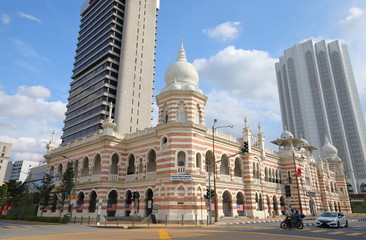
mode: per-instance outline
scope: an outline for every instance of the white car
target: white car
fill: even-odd
[[[342,226],[343,227],[348,227],[348,221],[344,215],[342,213],[338,212],[324,212],[316,219],[316,223],[318,227],[338,227],[338,228]]]

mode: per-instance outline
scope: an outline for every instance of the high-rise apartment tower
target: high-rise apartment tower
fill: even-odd
[[[128,133],[150,127],[152,106],[154,71],[157,12],[159,5],[159,0],[87,0],[81,7],[81,20],[74,65],[71,86],[68,100],[65,123],[63,130],[62,141],[65,143],[95,132],[101,129],[102,121],[108,117],[110,102],[114,105],[114,120],[117,125],[116,131],[120,133]]]
[[[311,144],[317,147],[324,146],[326,136],[337,149],[339,156],[345,163],[348,185],[350,193],[366,192],[366,128],[347,47],[338,41],[320,41],[315,43],[311,40],[297,44],[291,48],[287,49],[276,64],[276,70],[282,118],[283,127],[299,137],[305,137]]]

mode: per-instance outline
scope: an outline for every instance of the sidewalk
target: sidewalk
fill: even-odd
[[[284,216],[280,216],[280,217],[260,219],[221,219],[217,222],[213,222],[213,225],[201,224],[196,225],[194,224],[181,224],[167,223],[169,224],[161,223],[154,224],[152,223],[149,224],[145,223],[139,223],[141,222],[135,223],[133,227],[131,222],[120,222],[117,226],[117,223],[102,223],[99,225],[90,225],[94,227],[107,228],[121,228],[125,229],[138,228],[197,228],[217,226],[234,225],[252,224],[261,223],[280,222],[284,220]],[[366,221],[366,214],[349,214],[348,217],[360,217],[356,219],[352,219],[348,220],[349,222]],[[316,217],[310,216],[312,217],[305,217],[304,220],[315,220],[311,223],[304,223],[305,226],[315,225],[315,221]]]

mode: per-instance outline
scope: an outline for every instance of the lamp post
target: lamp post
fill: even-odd
[[[214,198],[214,202],[215,222],[218,222],[218,209],[217,202],[216,183],[216,169],[215,150],[215,130],[219,128],[233,128],[233,125],[219,126],[216,127],[215,124],[217,123],[217,119],[214,119],[214,122],[212,128],[212,141],[213,159],[211,168],[213,167],[214,172],[213,176],[214,184],[214,191],[215,195]]]
[[[69,221],[71,221],[72,217],[73,207],[72,196],[75,195],[76,191],[76,187],[77,179],[78,172],[76,171],[74,171],[74,175],[76,175],[75,178],[74,185],[71,193],[70,196],[69,205],[70,203],[70,217]],[[73,162],[73,160],[72,160],[66,156],[64,154],[62,157],[71,161],[72,164]],[[75,168],[74,165],[73,168]]]

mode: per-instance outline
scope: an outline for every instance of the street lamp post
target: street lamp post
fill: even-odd
[[[218,197],[216,191],[216,169],[215,150],[215,130],[219,128],[233,128],[233,125],[221,126],[214,127],[217,122],[217,119],[214,119],[214,122],[212,128],[212,144],[213,156],[213,160],[211,164],[213,167],[214,175],[213,173],[214,187],[214,194],[215,192],[214,200],[214,204],[215,222],[218,222],[218,214],[217,197]]]

